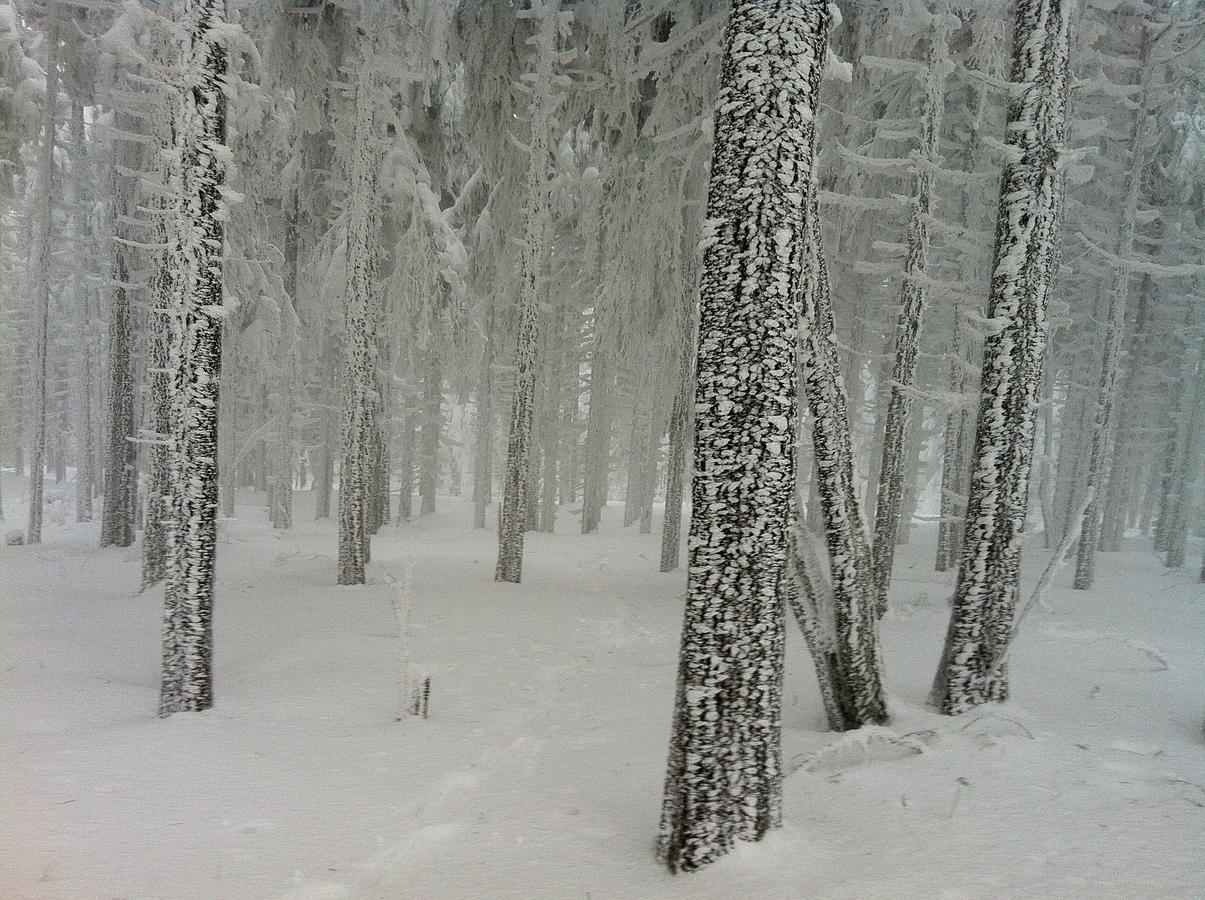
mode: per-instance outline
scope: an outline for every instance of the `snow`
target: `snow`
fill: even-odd
[[[892,722],[841,736],[826,731],[811,661],[792,625],[784,699],[785,827],[695,874],[672,877],[652,859],[673,693],[684,575],[657,573],[658,537],[621,529],[618,503],[604,511],[601,534],[581,536],[568,508],[557,519],[562,534],[527,534],[523,585],[493,583],[496,535],[471,528],[472,503],[441,495],[438,513],[382,530],[374,542],[369,585],[336,587],[334,522],[313,523],[311,495],[299,491],[295,529],[272,531],[259,497],[241,495],[237,519],[220,521],[215,629],[215,708],[157,719],[161,594],[138,594],[139,548],[95,550],[99,525],[47,521],[41,546],[0,547],[0,896],[18,898],[649,897],[1168,897],[1193,895],[1205,884],[1205,742],[1205,593],[1189,572],[1167,570],[1136,536],[1121,554],[1102,553],[1094,589],[1073,593],[1065,570],[1020,632],[1010,662],[1014,701],[951,719],[924,707],[945,629],[952,574],[930,573],[935,528],[918,524],[899,552],[883,640]],[[413,567],[410,660],[431,675],[431,719],[397,721],[400,652],[390,577]],[[6,471],[7,521],[21,521],[21,485]],[[1023,588],[1034,583],[1049,554],[1029,546]]]

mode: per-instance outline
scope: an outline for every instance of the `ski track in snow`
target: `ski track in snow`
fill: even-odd
[[[1134,538],[1131,553],[1099,555],[1099,584],[1089,592],[1071,592],[1065,571],[1050,593],[1051,612],[1039,611],[1023,626],[1012,662],[1013,702],[949,719],[923,705],[944,635],[951,575],[929,575],[936,530],[918,527],[900,554],[896,591],[882,629],[893,718],[889,728],[842,736],[827,732],[802,638],[791,632],[784,704],[785,828],[697,873],[671,878],[652,859],[667,744],[684,575],[657,573],[659,537],[618,528],[619,504],[605,510],[602,535],[580,536],[567,509],[557,518],[565,533],[527,535],[522,585],[494,584],[495,534],[470,530],[471,504],[442,496],[440,513],[384,529],[373,541],[372,585],[336,587],[334,522],[312,523],[308,495],[301,493],[293,532],[273,533],[249,495],[235,520],[221,521],[215,625],[215,709],[156,719],[161,592],[137,593],[139,548],[94,550],[99,525],[47,524],[42,547],[0,547],[0,896],[12,898],[733,897],[1183,897],[1205,886],[1205,747],[1203,743],[1205,596],[1188,571],[1167,575]],[[400,571],[406,560],[414,564],[411,659],[432,678],[431,719],[397,721],[397,627],[381,568]],[[1029,584],[1047,555],[1032,549],[1024,560]]]

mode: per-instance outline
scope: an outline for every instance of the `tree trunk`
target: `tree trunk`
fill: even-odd
[[[191,80],[180,92],[171,186],[178,205],[171,253],[175,277],[167,314],[171,440],[169,471],[171,517],[168,581],[165,594],[164,633],[160,715],[212,707],[212,613],[215,576],[219,386],[221,366],[221,338],[223,223],[228,216],[221,194],[225,164],[225,78],[226,68],[224,0],[190,0],[185,7],[186,37],[184,71]]]
[[[37,159],[36,185],[31,213],[31,240],[27,265],[30,302],[34,317],[33,332],[32,391],[33,399],[28,496],[29,510],[26,543],[41,543],[43,515],[46,442],[48,328],[50,293],[50,243],[52,223],[51,208],[55,190],[54,157],[56,138],[56,105],[58,90],[59,28],[55,20],[48,26],[46,38],[47,55],[42,127]]]
[[[438,478],[440,435],[442,426],[442,365],[438,353],[432,352],[428,360],[428,365],[424,380],[424,410],[421,435],[419,490],[421,499],[420,514],[424,515],[436,512],[436,493]]]
[[[493,368],[494,344],[493,340],[494,318],[493,305],[491,301],[481,357],[476,394],[476,411],[474,437],[474,467],[473,482],[474,528],[481,529],[486,528],[486,512],[492,501],[493,475]]]
[[[793,493],[797,397],[800,255],[813,157],[813,125],[830,13],[825,2],[736,0],[725,37],[707,213],[713,232],[705,238],[697,362],[695,468],[687,595],[658,856],[672,871],[691,870],[721,857],[739,841],[757,840],[781,822],[781,703],[784,626],[782,597],[788,517]]]
[[[373,481],[373,453],[378,441],[377,420],[379,391],[375,366],[375,327],[377,320],[376,276],[379,217],[377,177],[381,158],[375,132],[373,82],[367,63],[362,60],[356,82],[353,143],[350,162],[344,345],[342,448],[339,497],[338,584],[364,584],[365,566],[370,556],[369,505],[374,502]]]
[[[695,361],[697,340],[696,305],[695,301],[697,286],[693,273],[693,252],[684,275],[683,308],[684,339],[679,349],[677,389],[674,398],[669,427],[669,450],[666,469],[665,508],[662,532],[660,566],[660,572],[670,572],[679,566],[681,522],[683,513],[683,492],[688,473],[686,469],[690,435],[692,400],[695,389]]]
[[[954,604],[937,690],[942,711],[952,715],[988,701],[1007,699],[1008,688],[1005,661],[1017,599],[1021,545],[1025,521],[1036,408],[1046,340],[1046,307],[1056,261],[1061,192],[1056,164],[1064,140],[1068,86],[1069,0],[1018,0],[1006,139],[1015,156],[1006,164],[1002,179],[988,318],[1003,324],[985,339],[973,468],[967,506],[966,529]]]
[[[912,399],[910,392],[915,380],[926,291],[924,283],[929,249],[929,224],[933,203],[933,167],[939,163],[942,112],[946,66],[948,17],[940,12],[935,16],[929,40],[930,45],[920,122],[921,158],[916,174],[914,206],[908,226],[908,252],[905,264],[900,313],[895,336],[895,352],[883,438],[882,460],[878,475],[874,519],[872,580],[876,612],[881,617],[886,610],[896,544],[899,533],[909,446]]]
[[[535,70],[532,74],[529,113],[530,128],[529,157],[524,215],[525,227],[520,266],[520,287],[515,364],[516,371],[503,486],[503,503],[499,528],[499,552],[495,575],[495,581],[518,583],[521,579],[524,534],[529,514],[529,487],[535,381],[538,364],[538,322],[545,251],[548,235],[551,200],[551,152],[553,148],[552,126],[556,103],[553,91],[553,70],[560,14],[558,2],[542,8],[535,44],[537,48]]]
[[[1120,362],[1121,340],[1126,321],[1126,310],[1131,272],[1124,263],[1114,267],[1105,324],[1105,341],[1102,355],[1086,478],[1086,489],[1091,492],[1091,499],[1086,508],[1078,547],[1073,587],[1077,590],[1089,589],[1095,581],[1095,555],[1100,538],[1102,507],[1106,498],[1102,483],[1107,468],[1116,381]],[[1142,86],[1133,120],[1130,142],[1129,170],[1122,208],[1117,254],[1122,261],[1132,256],[1139,198],[1145,169],[1144,149],[1151,68],[1148,63],[1151,36],[1148,31],[1139,56],[1138,83]]]

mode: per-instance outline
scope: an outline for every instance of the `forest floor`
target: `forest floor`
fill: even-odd
[[[618,528],[619,505],[607,510],[603,534],[581,537],[569,509],[559,515],[563,533],[529,535],[522,585],[494,584],[495,536],[471,529],[471,509],[462,499],[440,497],[440,512],[385,529],[373,542],[373,585],[336,587],[333,522],[312,523],[308,494],[299,494],[296,529],[273,533],[253,498],[220,527],[215,709],[156,719],[160,591],[138,594],[139,548],[96,550],[98,525],[48,524],[41,547],[0,547],[0,896],[6,898],[570,898],[1185,897],[1205,890],[1205,592],[1190,570],[1169,572],[1138,538],[1123,553],[1101,555],[1097,588],[1073,593],[1068,570],[1021,631],[1012,661],[1013,701],[951,720],[924,705],[945,629],[953,575],[932,574],[932,532],[919,526],[900,557],[883,634],[893,723],[843,736],[825,732],[811,663],[792,622],[785,696],[785,826],[762,843],[744,846],[701,873],[672,877],[652,859],[672,699],[684,575],[657,573],[659,536]],[[399,578],[408,564],[413,571],[412,658],[431,675],[430,719],[397,721],[399,638],[386,572]],[[1029,551],[1025,584],[1031,586],[1049,554]],[[10,481],[7,529],[24,522]]]

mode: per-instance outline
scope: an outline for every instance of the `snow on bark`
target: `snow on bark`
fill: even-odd
[[[1192,350],[1193,338],[1186,339],[1185,359],[1178,389],[1183,398],[1181,412],[1175,428],[1175,453],[1165,514],[1166,521],[1166,567],[1180,568],[1185,564],[1186,545],[1194,508],[1194,487],[1202,461],[1202,433],[1205,429],[1205,338],[1197,336],[1194,341],[1199,347],[1194,357]]]
[[[93,518],[93,493],[96,481],[93,466],[93,375],[91,345],[93,339],[88,264],[90,258],[88,217],[91,203],[88,162],[84,136],[84,105],[80,96],[72,96],[69,124],[69,155],[71,174],[66,193],[68,236],[74,257],[69,277],[70,288],[69,299],[75,332],[74,349],[76,356],[70,374],[70,403],[72,410],[73,456],[76,468],[75,489],[76,522],[90,522]]]
[[[169,183],[175,205],[171,255],[175,273],[167,313],[170,428],[168,479],[172,522],[168,532],[168,571],[165,595],[164,636],[160,715],[212,707],[212,615],[214,596],[216,542],[218,425],[223,299],[222,262],[225,220],[230,216],[222,192],[229,152],[225,146],[226,65],[224,0],[186,0],[184,11],[184,52]]]
[[[167,159],[177,145],[179,111],[167,90],[159,89],[154,99],[153,144],[160,152],[155,177],[158,181],[152,203],[155,215],[154,231],[157,244],[149,292],[149,345],[147,351],[149,391],[143,440],[148,444],[142,550],[141,589],[161,582],[168,572],[168,534],[172,521],[168,510],[169,446],[171,422],[168,363],[168,315],[180,276],[171,257],[171,249],[175,240],[170,180],[172,176]]]
[[[872,557],[855,488],[852,441],[845,389],[836,352],[831,290],[822,244],[817,194],[814,188],[809,203],[803,254],[801,357],[802,382],[810,413],[817,499],[829,560],[834,624],[842,682],[847,693],[845,728],[885,722],[887,717],[882,681],[882,664],[877,631],[878,618],[871,579]]]
[[[695,461],[687,595],[658,856],[673,871],[691,870],[719,858],[741,840],[757,840],[781,822],[781,695],[784,636],[783,581],[787,559],[787,525],[793,494],[801,254],[813,157],[813,119],[826,52],[830,7],[824,2],[736,0],[726,32],[707,213],[713,237],[703,256],[696,384]]]
[[[134,442],[134,377],[131,358],[134,335],[129,288],[129,252],[122,239],[128,236],[125,220],[132,210],[133,200],[131,187],[121,173],[120,162],[125,159],[127,150],[115,148],[112,181],[113,211],[110,219],[114,232],[111,244],[111,274],[108,322],[107,375],[107,416],[104,441],[104,492],[100,546],[129,547],[135,540],[135,511],[137,496],[137,446]],[[118,114],[116,120],[120,129],[124,118]]]
[[[684,484],[687,478],[686,464],[690,438],[689,429],[691,423],[690,400],[695,390],[695,357],[697,305],[695,298],[696,284],[692,254],[688,259],[683,274],[686,287],[683,293],[683,342],[679,350],[677,385],[669,423],[669,451],[666,469],[665,509],[661,544],[660,571],[667,572],[678,568]]]
[[[923,82],[924,90],[920,123],[920,162],[916,174],[913,210],[907,227],[908,251],[905,263],[900,312],[895,335],[895,356],[891,376],[877,487],[874,521],[872,578],[876,611],[881,618],[886,609],[905,486],[912,400],[910,391],[915,381],[926,290],[924,283],[929,247],[929,221],[933,209],[934,168],[939,164],[942,110],[947,69],[947,35],[950,18],[942,12],[933,17],[928,63]]]
[[[346,274],[343,387],[342,454],[339,481],[338,510],[338,563],[337,580],[339,584],[364,584],[370,537],[368,533],[369,505],[372,501],[374,432],[376,428],[377,396],[375,337],[377,314],[376,277],[380,213],[377,194],[380,154],[375,128],[373,81],[367,62],[363,61],[356,80],[352,145],[350,149]]]
[[[535,385],[538,361],[540,298],[550,219],[553,136],[554,115],[560,99],[554,88],[554,68],[560,19],[559,0],[544,3],[533,2],[530,12],[539,19],[536,34],[528,40],[535,48],[534,69],[527,80],[530,91],[529,114],[530,128],[523,238],[520,265],[520,288],[517,319],[517,346],[515,358],[515,376],[503,487],[503,498],[499,531],[499,552],[494,580],[517,583],[521,580],[524,529],[532,512],[529,480],[536,467],[530,466]]]
[[[33,204],[30,214],[30,243],[27,264],[28,287],[33,316],[32,340],[33,350],[31,387],[32,391],[31,433],[28,497],[29,509],[26,543],[40,543],[43,517],[46,450],[48,324],[50,296],[50,243],[52,224],[51,209],[54,192],[56,108],[59,78],[59,32],[57,22],[52,20],[46,35],[47,59],[41,135],[38,149]]]
[[[993,270],[987,318],[1001,326],[985,337],[973,467],[966,512],[966,529],[953,610],[937,686],[941,710],[953,715],[985,702],[1006,699],[1008,691],[1005,657],[1017,601],[1020,555],[1026,514],[1035,418],[1046,341],[1048,296],[1056,260],[1061,193],[1057,163],[1065,135],[1071,3],[1067,0],[1020,0],[1016,7],[1007,138],[1010,154],[1002,176]]]

